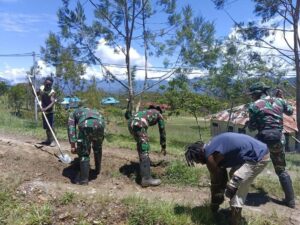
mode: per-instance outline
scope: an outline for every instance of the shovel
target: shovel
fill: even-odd
[[[36,91],[34,87],[31,79],[29,75],[28,74],[28,79],[30,83],[34,93],[36,99],[41,110],[45,120],[52,134],[57,145],[59,149],[60,154],[57,155],[60,161],[66,164],[68,164],[72,162],[71,157],[67,154],[63,154],[61,148],[61,147],[58,141],[54,132],[53,131],[52,127],[51,127],[47,118],[44,111],[43,112],[41,103],[38,98]]]

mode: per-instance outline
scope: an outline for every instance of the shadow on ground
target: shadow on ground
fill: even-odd
[[[76,183],[76,181],[79,177],[80,167],[79,158],[77,157],[71,162],[69,166],[63,169],[62,175],[65,177],[69,178],[71,183]],[[90,169],[89,177],[89,181],[94,180],[96,179],[98,175],[97,174],[94,169]]]
[[[209,205],[205,204],[205,205],[193,207],[189,207],[177,205],[174,208],[174,213],[178,215],[186,214],[190,216],[192,221],[196,224],[209,225],[228,225],[229,223],[228,218],[229,220],[230,214],[230,210],[228,209],[221,209],[216,213],[212,213],[210,209]],[[247,225],[247,223],[243,218],[243,225]]]
[[[131,180],[135,180],[136,183],[140,184],[140,174],[139,163],[131,161],[130,160],[130,164],[126,164],[120,167],[119,172],[124,175],[131,179]]]
[[[270,201],[270,197],[269,197],[267,192],[262,188],[257,188],[255,189],[259,192],[252,193],[248,193],[247,198],[245,204],[245,205],[250,206],[258,206],[263,205]],[[254,188],[256,187],[252,185]]]

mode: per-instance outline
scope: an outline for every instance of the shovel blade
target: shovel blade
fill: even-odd
[[[62,154],[58,155],[58,157],[60,160],[62,162],[66,164],[70,164],[72,160],[70,156],[66,154]]]

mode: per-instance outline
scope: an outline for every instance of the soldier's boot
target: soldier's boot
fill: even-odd
[[[49,129],[50,135],[50,139],[49,137],[50,141],[50,145],[49,143],[50,147],[55,147],[56,145],[56,141],[55,143],[54,137],[50,130]],[[53,128],[53,132],[56,132],[54,130]]]
[[[242,208],[236,207],[231,207],[231,214],[229,220],[229,224],[232,225],[242,225],[242,215],[241,217]]]
[[[283,190],[285,194],[285,197],[284,202],[287,206],[291,208],[295,208],[295,201],[294,192],[291,179],[289,175],[285,170],[284,172],[279,175],[279,180]]]
[[[151,177],[150,166],[150,159],[148,154],[146,153],[141,153],[140,156],[140,166],[141,182],[141,186],[144,187],[153,186],[157,186],[161,184],[161,180],[159,179],[155,179]]]
[[[98,151],[100,152],[94,152],[95,167],[95,171],[97,175],[100,174],[101,168],[102,152],[102,150]]]
[[[88,185],[89,179],[89,171],[90,169],[89,160],[81,160],[80,163],[80,174],[79,178],[76,182],[77,184],[82,185]]]

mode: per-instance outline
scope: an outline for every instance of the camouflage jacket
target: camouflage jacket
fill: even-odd
[[[158,110],[154,109],[147,109],[149,110],[141,111],[140,111],[134,115],[132,117],[129,121],[129,125],[131,128],[136,127],[144,128],[146,129],[150,126],[152,126],[158,124],[160,136],[160,144],[162,145],[166,145],[166,138],[165,125],[164,120],[162,115]]]
[[[70,113],[68,121],[68,133],[69,141],[70,143],[74,143],[77,141],[76,126],[80,127],[78,128],[80,129],[86,127],[91,127],[98,126],[99,124],[103,127],[105,127],[105,122],[103,117],[98,111],[94,109],[90,109],[85,107],[77,108],[74,112]]]
[[[249,121],[248,128],[251,130],[256,130],[260,131],[270,129],[277,129],[281,131],[283,130],[283,113],[289,116],[293,114],[293,109],[291,105],[285,100],[281,98],[275,98],[277,97],[271,98],[270,96],[262,95],[261,98],[250,104],[249,109]]]

